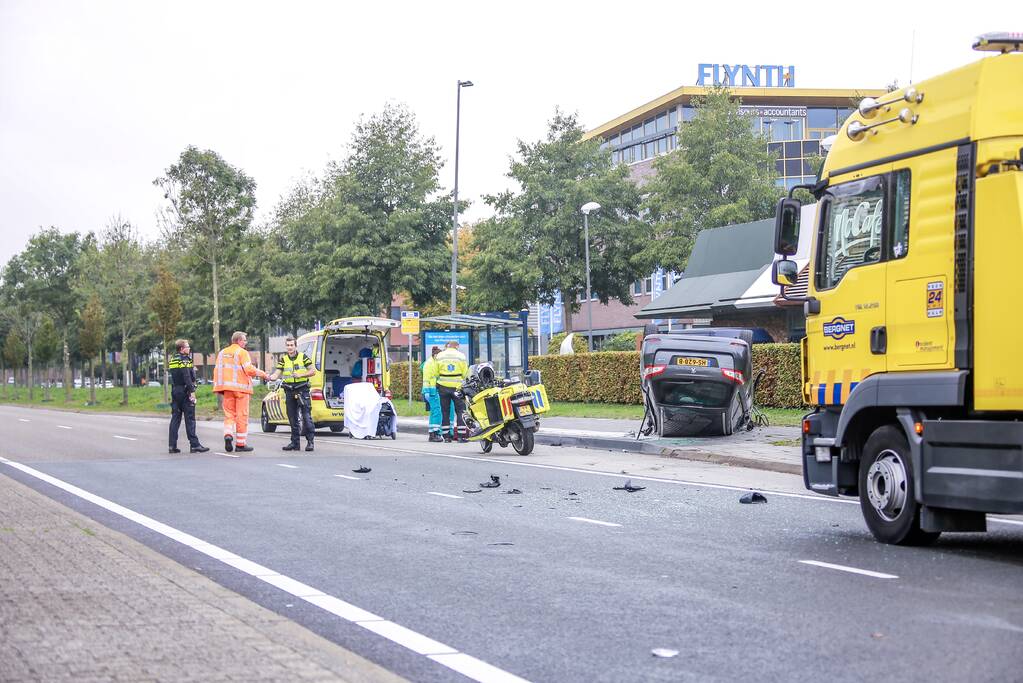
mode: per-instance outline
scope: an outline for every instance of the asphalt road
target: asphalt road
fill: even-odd
[[[218,423],[200,423],[200,438],[215,450],[203,455],[167,455],[165,420],[0,407],[0,456],[31,469],[31,473],[0,462],[0,471],[105,524],[133,537],[239,593],[406,678],[417,681],[463,681],[459,669],[477,680],[588,681],[807,680],[998,681],[1023,680],[1023,522],[991,522],[988,534],[946,535],[932,548],[897,548],[878,544],[868,535],[856,504],[809,495],[796,476],[639,456],[537,446],[536,454],[523,458],[506,451],[483,457],[474,445],[427,444],[419,435],[363,442],[321,433],[315,454],[280,452],[287,436],[253,433],[254,454],[224,456]],[[39,472],[113,503],[105,508],[32,475]],[[767,505],[741,505],[738,498],[749,486],[766,491]],[[612,489],[629,479],[646,489],[632,493]],[[653,657],[655,647],[679,651],[674,657]],[[500,488],[480,488],[493,474],[500,478]],[[232,553],[228,564],[209,556],[222,550]],[[325,596],[302,600],[311,587]]]

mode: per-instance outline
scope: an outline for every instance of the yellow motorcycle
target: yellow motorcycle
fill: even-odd
[[[491,452],[495,443],[503,448],[509,445],[520,455],[528,455],[534,449],[534,434],[539,428],[539,416],[549,410],[549,402],[545,388],[539,380],[539,373],[534,371],[525,383],[516,378],[508,379],[498,378],[490,362],[470,366],[469,372],[460,389],[466,400],[466,407],[463,414],[465,423],[469,430],[469,441],[480,441],[483,453]]]

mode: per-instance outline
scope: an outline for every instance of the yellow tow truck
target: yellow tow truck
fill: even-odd
[[[1000,53],[879,98],[864,100],[839,131],[812,191],[818,200],[809,264],[802,275],[793,260],[798,242],[800,203],[790,195],[779,202],[776,217],[774,280],[784,290],[807,277],[807,295],[803,298],[807,333],[802,342],[803,399],[816,408],[803,420],[802,453],[805,486],[821,494],[858,496],[867,527],[880,542],[925,545],[945,531],[985,531],[988,513],[1023,513],[1023,312],[1023,105],[1023,33],[992,33],[979,37],[973,48]]]

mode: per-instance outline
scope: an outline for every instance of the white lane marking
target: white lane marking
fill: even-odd
[[[61,425],[57,425],[57,427],[62,429],[71,430],[72,428],[71,426]]]
[[[113,438],[118,439],[135,441],[138,439],[137,438],[121,436],[119,435],[113,435]]]
[[[222,452],[213,452],[217,455],[233,458],[236,458],[241,457],[235,454],[231,454]]]
[[[455,499],[461,499],[465,497],[449,494],[438,492],[433,492],[431,491],[426,494]]]
[[[297,469],[298,467],[293,465],[277,463],[277,467],[278,466],[286,468]]]
[[[989,516],[987,517],[988,521],[998,522],[1006,524],[1023,526],[1023,521],[1006,519],[995,517]]]
[[[348,475],[336,474],[335,477],[341,478],[349,480],[354,480],[358,481],[363,479],[359,477],[350,476]]]
[[[900,578],[896,575],[878,572],[840,565],[812,560],[799,560],[800,563],[815,566],[842,571],[883,579],[897,579]]]
[[[610,527],[620,527],[623,525],[620,524],[609,522],[581,517],[569,517],[566,519],[594,524]]]
[[[30,420],[22,418],[18,418],[19,422],[26,422],[24,423],[30,422]]]
[[[353,441],[342,444],[358,447],[418,455],[427,455],[455,459],[483,462],[490,464],[498,463],[507,465],[588,474],[619,479],[628,478],[635,480],[733,491],[748,492],[753,489],[749,487],[715,484],[685,480],[679,480],[637,475],[606,472],[572,467],[489,458],[468,456],[437,452],[386,447]],[[810,501],[859,505],[859,501],[821,495],[799,494],[758,488],[754,490],[764,493],[782,497],[802,499]]]
[[[381,636],[401,646],[428,657],[439,664],[481,683],[529,683],[525,679],[483,662],[446,645],[316,589],[191,535],[23,464],[0,457],[0,462],[54,486],[224,563],[298,598]]]

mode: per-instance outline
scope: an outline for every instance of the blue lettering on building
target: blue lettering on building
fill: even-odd
[[[795,67],[791,65],[787,66],[779,65],[757,65],[700,63],[698,67],[697,86],[710,85],[736,87],[795,87]]]
[[[839,340],[847,336],[855,333],[855,320],[846,320],[841,317],[835,317],[832,321],[824,323],[823,328],[823,332],[824,336]]]

